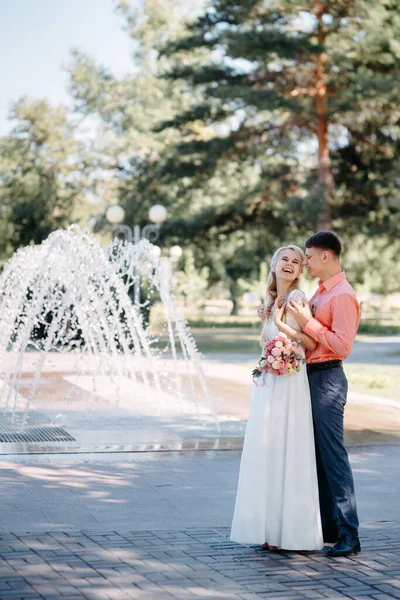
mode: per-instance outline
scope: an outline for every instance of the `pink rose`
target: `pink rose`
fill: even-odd
[[[271,365],[273,369],[278,370],[279,370],[280,365],[280,361],[274,361]]]
[[[273,356],[268,356],[268,357],[267,359],[270,364],[274,362],[275,360]]]
[[[282,354],[282,352],[280,348],[273,348],[271,352],[272,356],[277,357],[281,356]]]
[[[283,342],[278,340],[278,341],[275,342],[275,347],[278,348],[282,348],[284,344],[283,343]]]
[[[289,351],[287,348],[283,348],[282,350],[282,354],[285,355],[289,355],[290,352]]]

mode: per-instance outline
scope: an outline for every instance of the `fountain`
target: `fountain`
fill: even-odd
[[[183,317],[178,311],[171,291],[168,270],[154,251],[155,247],[145,239],[135,244],[114,241],[106,248],[98,243],[92,234],[72,225],[69,229],[54,232],[42,244],[19,249],[6,264],[0,278],[0,359],[2,378],[0,393],[0,435],[2,421],[18,435],[39,422],[34,417],[42,407],[50,425],[64,425],[68,420],[68,402],[75,407],[71,414],[84,413],[89,422],[95,412],[93,407],[106,403],[119,410],[122,421],[136,410],[136,417],[158,419],[164,422],[179,418],[195,420],[208,419],[218,428],[216,410],[206,382],[195,342]],[[155,332],[143,321],[142,310],[157,293],[162,307],[163,327]],[[46,380],[53,375],[60,378],[46,402],[40,399]],[[140,283],[147,291],[141,306],[132,302],[132,288]]]

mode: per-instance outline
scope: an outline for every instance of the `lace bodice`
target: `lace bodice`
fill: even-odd
[[[264,324],[261,335],[260,342],[262,348],[264,347],[266,342],[271,339],[279,333],[279,329],[275,324],[272,315],[269,319],[264,322]],[[305,294],[302,290],[296,289],[288,295],[287,301],[292,300],[297,303],[308,302]],[[301,329],[298,324],[295,318],[289,312],[285,312],[285,320],[288,325],[295,330],[300,331]]]

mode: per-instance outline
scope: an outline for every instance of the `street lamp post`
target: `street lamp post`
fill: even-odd
[[[114,238],[119,237],[123,237],[128,243],[132,242],[136,244],[142,239],[146,239],[152,243],[156,242],[159,238],[161,225],[165,220],[167,216],[167,210],[163,205],[158,204],[151,206],[148,215],[151,222],[142,228],[137,223],[132,228],[122,223],[125,217],[125,211],[120,205],[113,205],[108,208],[106,212],[106,218],[108,222],[114,226]],[[138,271],[136,269],[135,274],[135,279],[133,284],[134,290],[134,304],[140,305],[140,284]]]
[[[165,207],[159,204],[158,204],[151,207],[148,214],[151,223],[142,228],[136,224],[132,228],[127,225],[122,224],[125,217],[125,211],[120,205],[113,205],[108,208],[106,212],[106,218],[109,223],[115,226],[114,231],[114,237],[122,237],[129,242],[137,243],[142,239],[146,239],[153,243],[158,240],[161,225],[165,220],[167,216],[167,211]]]

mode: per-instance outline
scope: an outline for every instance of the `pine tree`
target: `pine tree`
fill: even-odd
[[[100,119],[102,134],[97,150],[109,178],[115,178],[116,199],[126,208],[126,224],[145,224],[149,205],[160,202],[168,207],[170,217],[163,226],[161,243],[177,243],[191,247],[197,267],[207,266],[210,284],[222,279],[236,304],[239,279],[258,278],[258,267],[282,241],[301,242],[317,227],[332,227],[355,245],[370,235],[385,235],[386,243],[399,236],[398,160],[399,118],[397,102],[399,75],[398,0],[371,1],[349,0],[296,3],[292,0],[240,1],[213,0],[210,8],[189,26],[182,0],[146,0],[138,11],[133,10],[128,2],[119,5],[127,20],[127,31],[136,42],[133,74],[119,79],[87,56],[76,52],[71,69],[71,87],[79,112]]]
[[[398,210],[399,191],[395,181],[398,170],[399,130],[399,110],[396,100],[399,89],[400,46],[397,40],[400,4],[398,0],[385,0],[378,3],[364,0],[308,1],[301,4],[294,0],[242,1],[213,0],[207,12],[192,25],[190,36],[167,45],[165,52],[177,64],[167,75],[170,79],[182,81],[193,91],[194,101],[189,109],[162,124],[161,129],[178,128],[183,139],[173,150],[162,169],[163,181],[182,187],[182,180],[190,180],[192,188],[205,187],[209,179],[228,163],[237,163],[239,180],[242,168],[257,167],[259,176],[252,189],[234,203],[250,227],[264,220],[266,211],[284,217],[306,231],[316,227],[346,229],[348,216],[354,216],[353,227],[377,233],[391,227],[394,235],[398,230],[392,217]],[[182,63],[181,56],[201,49],[209,52],[202,64],[193,66]],[[198,129],[207,125],[208,138],[198,136]]]

